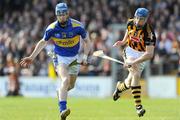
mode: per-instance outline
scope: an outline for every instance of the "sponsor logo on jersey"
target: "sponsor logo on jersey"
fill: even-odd
[[[61,39],[53,37],[52,36],[52,40],[56,43],[55,44],[61,47],[72,47],[78,44],[80,40],[80,36],[78,35],[76,36],[71,38]]]
[[[130,40],[137,42],[140,42],[140,39],[139,38],[134,36],[130,36]]]

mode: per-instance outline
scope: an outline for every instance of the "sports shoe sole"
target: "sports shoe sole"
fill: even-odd
[[[119,99],[120,97],[121,92],[118,90],[118,85],[122,83],[118,82],[117,83],[116,88],[113,94],[113,100],[115,101]]]
[[[65,109],[67,110],[62,111],[60,115],[61,116],[61,120],[66,120],[66,118],[70,113],[70,109]]]
[[[140,109],[138,113],[137,111],[139,117],[143,117],[146,111],[144,110],[146,109],[141,109],[141,111]]]

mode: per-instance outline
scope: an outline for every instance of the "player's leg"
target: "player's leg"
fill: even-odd
[[[70,79],[70,83],[68,89],[69,90],[70,90],[74,88],[77,77],[78,73],[79,73],[80,65],[72,65],[74,66],[70,66],[68,70]]]
[[[132,76],[132,73],[129,71],[128,77],[126,78],[124,82],[128,89],[129,88],[131,87]]]
[[[143,63],[139,64],[138,64],[134,66],[133,66],[131,70],[132,70],[132,74],[131,89],[132,95],[134,99],[136,109],[139,117],[143,116],[145,112],[145,108],[144,110],[141,102],[141,90],[140,79],[142,71],[142,67],[144,67],[143,65],[145,64]]]
[[[115,101],[119,99],[122,93],[130,88],[131,81],[132,77],[132,73],[130,71],[128,75],[128,77],[123,81],[125,82],[122,82],[118,81],[116,87],[116,88],[113,94],[113,100]]]
[[[66,120],[66,117],[70,114],[70,110],[68,109],[67,108],[67,102],[68,88],[70,83],[68,71],[68,67],[67,65],[62,63],[63,64],[59,64],[56,69],[57,69],[57,72],[61,79],[61,84],[59,89],[58,90],[59,108],[61,115],[61,120]]]
[[[129,89],[130,87],[132,78],[132,74],[130,70],[128,68],[129,73],[127,77],[124,81],[125,82],[122,82],[118,81],[116,87],[116,88],[113,94],[113,100],[115,101],[119,99],[121,94],[123,94],[121,93]],[[127,60],[129,59],[124,59]]]
[[[61,87],[60,91],[61,89],[59,96],[60,96],[59,100],[60,98],[59,106],[60,104],[60,109],[61,111],[61,106],[65,105],[63,104],[61,104],[61,99],[63,103],[64,99],[63,96],[64,98],[66,94],[66,100],[67,98],[67,94],[69,90],[73,89],[76,81],[77,76],[79,72],[80,65],[74,65],[70,67],[69,66],[65,66],[66,69],[65,70],[61,69],[59,70],[64,72],[66,73],[60,73],[65,75],[60,75],[61,79],[63,79],[63,77],[67,78],[63,80],[65,80],[68,82],[61,83]],[[66,118],[70,113],[70,109],[68,109],[67,110],[66,106],[64,106],[66,109],[61,112],[61,120],[66,120]],[[65,84],[65,90],[67,91],[63,91],[62,89]],[[65,77],[69,76],[68,77],[68,78]],[[65,103],[67,103],[66,101]],[[62,92],[64,93],[61,93]]]
[[[116,88],[113,94],[113,100],[115,101],[119,99],[121,94],[123,94],[121,93],[129,89],[130,87],[129,83],[130,85],[131,83],[132,76],[130,72],[129,71],[128,77],[124,80],[126,81],[122,82],[118,81],[116,87]]]
[[[77,76],[77,75],[72,74],[68,75],[70,76],[69,80],[70,78],[70,83],[68,88],[68,92],[69,91],[74,88]]]

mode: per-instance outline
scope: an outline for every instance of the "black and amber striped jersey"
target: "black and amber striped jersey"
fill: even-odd
[[[146,46],[151,45],[155,46],[156,40],[156,39],[155,35],[154,30],[153,30],[151,25],[147,23],[142,27],[141,28],[137,28],[134,24],[134,19],[129,19],[127,24],[128,36],[127,45],[134,49],[134,50],[141,51],[142,51],[142,52],[146,50]]]

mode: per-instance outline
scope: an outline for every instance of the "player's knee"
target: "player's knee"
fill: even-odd
[[[69,90],[73,89],[75,85],[74,84],[70,84],[68,90]]]
[[[127,77],[124,82],[125,82],[126,86],[129,87],[130,87],[131,83],[131,78]]]
[[[125,82],[127,88],[130,88],[131,84],[131,82],[129,81],[127,82]]]
[[[68,78],[63,78],[61,82],[61,88],[66,88],[66,90],[69,86],[70,81],[69,80]]]
[[[133,78],[134,77],[138,79],[141,77],[141,73],[137,71],[138,72],[134,72],[133,74]]]

